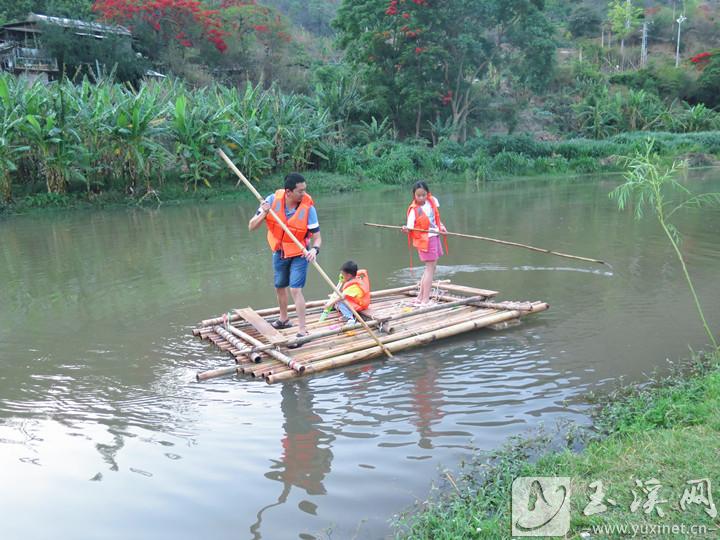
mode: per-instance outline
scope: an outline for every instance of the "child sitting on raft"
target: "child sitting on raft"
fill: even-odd
[[[370,280],[366,269],[358,269],[358,265],[353,261],[347,261],[342,266],[340,270],[342,281],[342,285],[340,289],[343,294],[344,298],[339,298],[334,294],[331,296],[330,301],[326,305],[326,309],[332,305],[342,316],[345,320],[347,325],[352,325],[357,322],[349,306],[352,306],[358,313],[368,308],[370,304]]]

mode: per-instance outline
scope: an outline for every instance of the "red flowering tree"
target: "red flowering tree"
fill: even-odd
[[[152,58],[156,58],[159,51],[157,47],[167,47],[176,44],[185,48],[195,47],[201,40],[211,44],[218,52],[223,52],[229,47],[224,39],[228,32],[223,27],[223,21],[218,10],[208,9],[200,0],[95,0],[92,9],[103,21],[119,24],[129,27],[139,37],[151,37],[146,44],[145,53]]]
[[[702,69],[708,65],[713,55],[711,52],[702,52],[692,57],[690,60],[698,69]]]
[[[505,69],[517,82],[533,86],[541,85],[551,76],[554,59],[553,29],[542,13],[543,0],[344,0],[334,23],[349,62],[364,74],[372,97],[401,133],[414,132],[418,135],[430,120],[437,121],[438,117],[447,118],[452,126],[454,139],[464,139],[467,128],[467,119],[476,110],[482,82],[492,70]]]

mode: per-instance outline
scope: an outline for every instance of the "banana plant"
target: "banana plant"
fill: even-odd
[[[72,103],[68,101],[65,88],[62,84],[57,86],[57,92],[51,95],[38,83],[31,88],[29,96],[25,103],[25,122],[21,124],[25,138],[31,149],[32,154],[37,158],[40,172],[45,181],[48,193],[64,194],[70,180],[85,180],[82,167],[87,150],[80,144],[80,137],[75,125]]]
[[[125,183],[126,189],[131,193],[135,193],[140,182],[145,181],[147,192],[152,189],[151,182],[156,177],[161,179],[169,154],[161,143],[161,139],[167,130],[165,118],[163,114],[164,103],[159,99],[158,91],[148,91],[146,86],[138,92],[129,92],[124,94],[111,112],[108,124],[104,127],[111,145],[113,158],[117,165],[115,172]]]
[[[12,101],[7,77],[0,77],[0,195],[5,203],[12,201],[12,181],[11,174],[17,170],[16,158],[29,150],[28,146],[19,145],[20,133],[19,127],[23,119],[19,105]]]
[[[174,143],[175,155],[180,162],[180,175],[184,182],[186,192],[192,182],[193,189],[197,190],[199,182],[211,188],[210,178],[220,169],[220,164],[215,154],[216,148],[225,140],[230,129],[228,118],[229,105],[218,108],[215,101],[207,96],[205,92],[201,91],[194,94],[193,104],[189,106],[187,96],[183,94],[176,98],[170,125],[170,134]]]

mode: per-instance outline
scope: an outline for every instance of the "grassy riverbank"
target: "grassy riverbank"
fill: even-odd
[[[354,150],[361,156],[353,166],[340,172],[311,170],[304,171],[311,193],[318,194],[358,191],[386,186],[409,185],[417,178],[424,178],[432,183],[471,182],[478,185],[512,178],[555,177],[572,179],[583,175],[618,172],[622,169],[619,156],[628,154],[651,135],[656,138],[656,147],[666,162],[676,159],[686,159],[691,167],[716,166],[720,163],[720,131],[690,134],[648,133],[626,134],[602,141],[575,139],[550,143],[534,140],[524,136],[508,136],[472,141],[464,145],[442,145],[434,148],[394,142],[378,156],[368,157],[359,149]],[[43,209],[80,209],[125,206],[150,206],[247,199],[253,197],[243,186],[237,187],[232,179],[222,177],[212,181],[211,188],[201,184],[197,189],[185,186],[181,180],[166,179],[153,187],[154,192],[149,195],[142,188],[131,195],[125,190],[109,189],[92,192],[80,189],[61,193],[34,192],[21,194],[18,189],[12,203],[0,204],[0,214],[22,214]],[[282,185],[283,171],[262,176],[255,184],[261,193],[270,193]]]
[[[448,487],[444,496],[423,503],[417,511],[399,521],[398,536],[404,538],[450,539],[461,538],[511,538],[511,484],[519,476],[547,477],[556,476],[572,478],[570,531],[566,538],[625,538],[633,536],[659,538],[718,538],[720,518],[710,516],[706,504],[688,504],[683,511],[680,501],[686,489],[692,490],[691,480],[711,479],[711,489],[717,490],[720,476],[720,354],[697,357],[668,377],[647,385],[622,390],[606,398],[606,405],[599,409],[594,423],[598,431],[579,454],[564,450],[541,451],[534,443],[516,444],[466,467]],[[596,488],[589,485],[595,481],[602,481],[606,511],[588,516],[584,513]],[[652,479],[659,481],[662,517],[653,508],[646,514],[644,505],[653,490]],[[630,508],[635,499],[633,490],[641,504],[634,513]]]

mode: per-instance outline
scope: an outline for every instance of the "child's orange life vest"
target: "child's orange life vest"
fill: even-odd
[[[422,210],[420,206],[413,200],[407,210],[408,218],[411,212],[415,212],[415,216],[414,229],[421,229],[424,231],[428,231],[431,225],[430,219]],[[408,242],[412,241],[412,245],[419,250],[424,252],[428,251],[429,240],[429,236],[428,232],[414,231],[409,231]],[[428,192],[427,200],[430,204],[432,208],[436,225],[439,228],[441,224],[441,219],[439,209],[432,194]],[[447,238],[444,237],[446,255],[448,253]]]
[[[285,211],[285,189],[280,189],[275,192],[272,209],[285,224],[302,245],[307,246],[309,208],[314,204],[313,200],[308,194],[304,195],[294,214],[288,220]],[[283,254],[283,258],[289,258],[304,254],[302,250],[297,246],[271,214],[267,214],[266,219],[267,231],[267,239],[270,249],[274,252],[281,249]]]
[[[362,292],[361,296],[357,297],[345,297],[344,301],[353,307],[358,312],[362,311],[368,308],[370,304],[371,295],[370,294],[370,283],[368,274],[366,269],[360,269],[354,278],[349,280],[343,284],[341,290],[343,292],[354,285],[358,286]]]

